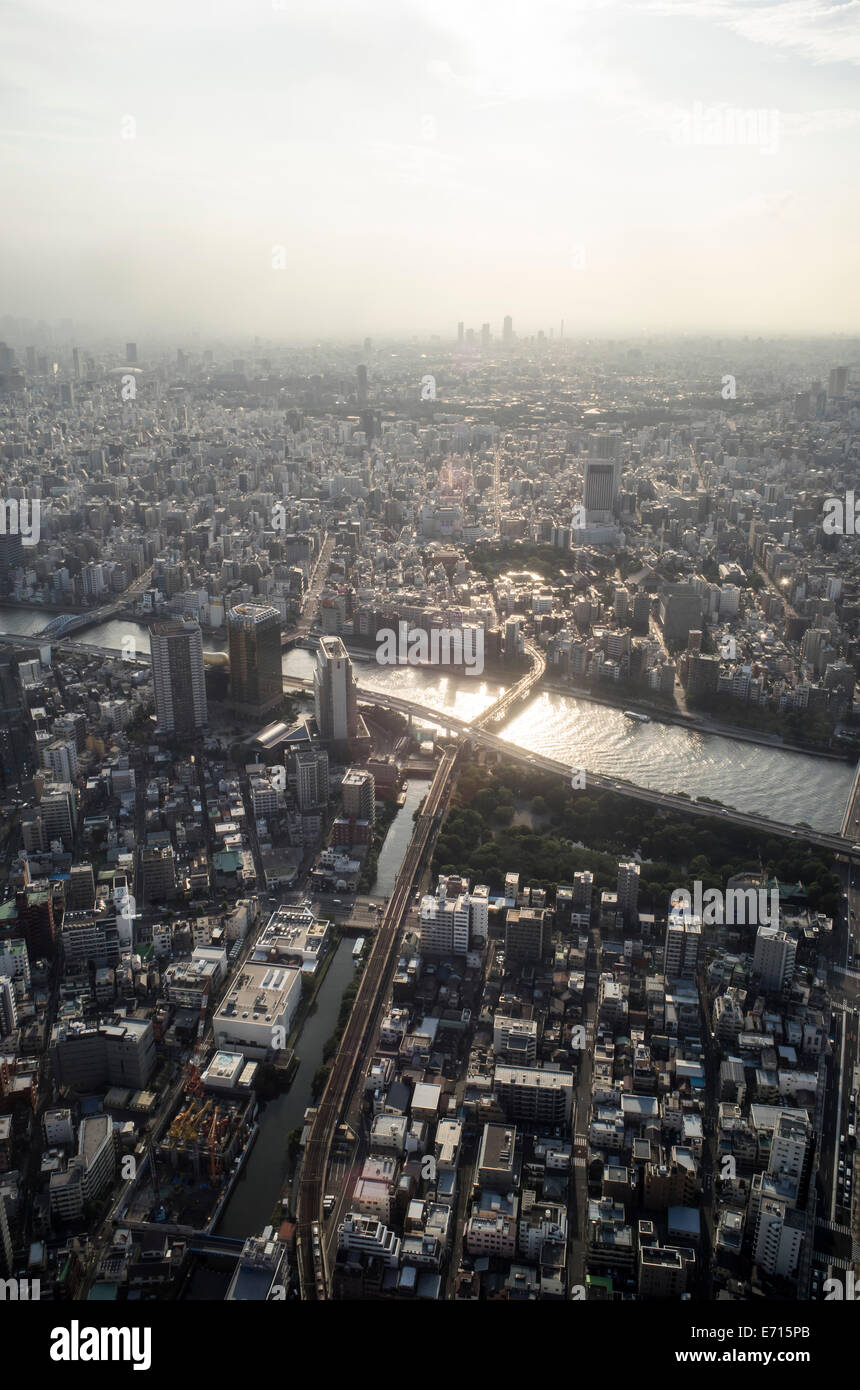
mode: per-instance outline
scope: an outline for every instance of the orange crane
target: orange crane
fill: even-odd
[[[218,1145],[219,1123],[219,1110],[216,1105],[208,1135],[209,1157],[209,1172],[211,1185],[215,1186],[221,1171],[221,1160]]]

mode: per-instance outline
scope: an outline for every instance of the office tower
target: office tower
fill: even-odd
[[[157,1062],[154,1031],[152,1021],[124,1018],[116,1018],[99,1024],[86,1024],[77,1020],[56,1023],[52,1029],[50,1049],[53,1077],[56,1085],[69,1087],[86,1093],[116,1085],[138,1089],[147,1085]]]
[[[617,465],[613,462],[606,462],[590,459],[584,465],[583,501],[587,523],[609,523],[613,520],[617,483]]]
[[[32,723],[19,677],[17,664],[11,655],[0,655],[0,788],[5,789],[18,784],[32,773],[35,763]]]
[[[204,728],[207,722],[207,705],[201,629],[198,623],[188,620],[179,619],[154,623],[150,631],[152,671],[158,733],[192,736]]]
[[[359,364],[357,368],[357,397],[359,406],[363,406],[367,403],[368,395],[368,378],[367,367],[363,364]]]
[[[511,345],[513,340],[512,316],[505,316],[503,324],[503,342],[505,346]]]
[[[137,345],[133,342],[128,342],[126,345],[126,365],[137,366]]]
[[[701,937],[701,919],[681,907],[672,906],[668,915],[664,947],[664,974],[668,977],[695,976]]]
[[[759,976],[761,986],[766,990],[776,992],[787,992],[793,980],[795,964],[796,944],[795,939],[777,926],[767,925],[759,925],[756,935],[753,963],[753,973]]]
[[[264,715],[278,706],[283,699],[282,651],[281,646],[281,616],[276,608],[260,604],[243,603],[230,610],[227,619],[228,642],[230,662],[230,688],[232,705],[240,712],[253,716]]]
[[[70,869],[68,882],[66,886],[66,909],[71,910],[89,910],[93,908],[95,900],[95,888],[93,867],[91,863],[84,862],[73,865]]]
[[[486,351],[489,349],[490,341],[490,323],[483,323],[481,330],[481,344],[482,350]]]
[[[459,321],[457,327],[457,338],[458,344],[462,344],[464,340],[464,321]]]
[[[368,821],[371,826],[375,823],[375,783],[372,774],[364,770],[350,769],[344,776],[341,785],[344,812],[345,816],[359,820]]]
[[[691,583],[666,583],[659,600],[659,618],[666,640],[686,643],[690,630],[700,628],[702,617],[702,598]]]
[[[326,740],[342,744],[356,736],[358,728],[357,696],[352,664],[340,637],[323,637],[320,643],[314,675],[315,709],[320,736]]]
[[[52,892],[42,885],[46,880],[17,891],[15,899],[18,929],[22,932],[26,944],[29,960],[36,960],[43,956],[52,956],[54,952],[55,929]]]
[[[588,459],[599,461],[618,461],[620,457],[621,441],[621,430],[603,430],[591,432],[588,437]]]
[[[314,810],[327,805],[329,798],[329,759],[326,750],[309,750],[296,753],[297,793],[297,801],[300,811]]]
[[[0,974],[0,1037],[7,1037],[16,1030],[18,1018],[14,988],[12,981],[8,976]]]
[[[638,916],[638,899],[640,879],[640,864],[632,862],[618,864],[617,888],[618,908],[624,915],[625,923],[636,923]]]
[[[828,395],[829,398],[843,398],[847,393],[849,370],[849,366],[841,366],[831,369],[829,374]]]
[[[822,658],[824,653],[830,654],[832,650],[829,645],[829,630],[822,628],[809,628],[803,635],[801,646],[801,652],[802,660],[814,668],[818,675],[823,668]]]
[[[141,899],[144,903],[171,898],[176,892],[176,876],[175,861],[172,845],[140,847],[139,852],[139,879],[141,886]]]
[[[550,941],[549,913],[543,909],[522,908],[520,909],[508,909],[505,928],[505,964],[507,970],[520,965],[537,964],[542,960]]]

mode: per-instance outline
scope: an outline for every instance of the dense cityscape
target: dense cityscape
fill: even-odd
[[[857,792],[860,577],[852,518],[859,410],[856,341],[572,340],[553,330],[520,337],[511,321],[453,328],[449,338],[286,349],[266,341],[199,349],[80,343],[7,318],[0,347],[2,791],[0,963],[0,1257],[8,1287],[41,1300],[831,1300],[858,1274],[854,1112],[858,1085]],[[579,756],[576,721],[600,714],[614,758]],[[802,816],[766,793],[768,778],[816,786]],[[674,738],[708,790],[692,795],[659,750]]]
[[[0,299],[0,1346],[25,1342],[28,1369],[88,1362],[123,1371],[250,1381],[292,1373],[298,1331],[320,1377],[368,1363],[368,1334],[331,1341],[313,1320],[386,1304],[385,1364],[414,1361],[408,1307],[425,1338],[433,1305],[552,1304],[567,1308],[576,1375],[692,1374],[709,1364],[843,1377],[853,1354],[847,1305],[860,1299],[860,257],[857,158],[860,0],[397,0],[149,0],[147,5],[29,0],[5,7],[0,51],[0,155],[5,173]],[[476,1336],[457,1345],[459,1373],[487,1377]]]

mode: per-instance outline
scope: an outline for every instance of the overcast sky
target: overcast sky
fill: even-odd
[[[566,324],[566,334],[685,330],[780,332],[856,331],[859,291],[860,0],[395,0],[391,3],[284,0],[54,0],[7,1],[0,10],[0,140],[3,196],[0,310],[53,321],[66,316],[133,338],[152,332],[221,331],[295,338],[455,332],[457,320],[498,333],[507,312],[522,334]],[[747,144],[736,139],[742,114]]]

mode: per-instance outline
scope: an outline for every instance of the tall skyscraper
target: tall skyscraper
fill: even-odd
[[[513,340],[513,336],[512,317],[507,315],[504,319],[503,328],[503,343],[507,346],[511,344]]]
[[[201,629],[198,623],[188,620],[178,619],[155,623],[151,629],[151,657],[158,732],[185,736],[194,735],[207,724],[207,705]]]
[[[462,344],[464,340],[464,321],[459,321],[457,326],[458,330],[457,335],[458,344]]]
[[[357,696],[352,664],[340,637],[321,638],[314,679],[316,717],[321,738],[342,744],[356,736],[358,728]]]
[[[483,323],[481,331],[481,346],[483,351],[488,351],[490,344],[490,323]]]
[[[364,364],[359,364],[356,370],[357,374],[357,399],[360,406],[366,405],[368,397],[368,377],[367,366]]]
[[[133,342],[128,342],[126,345],[126,365],[137,365],[137,345]]]
[[[245,603],[232,608],[227,617],[228,646],[230,661],[230,684],[231,702],[238,712],[256,716],[265,714],[278,706],[283,697],[281,630],[281,617],[277,609],[268,605]]]

